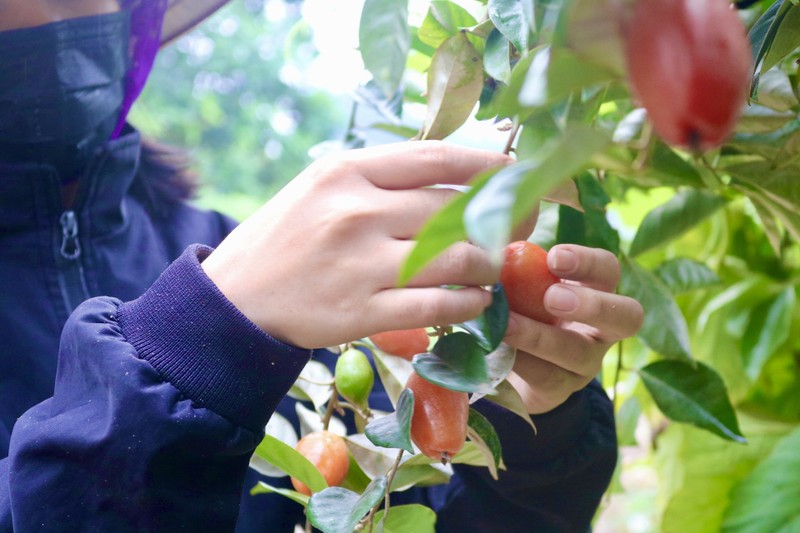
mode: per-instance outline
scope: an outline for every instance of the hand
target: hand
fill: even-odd
[[[248,318],[277,339],[305,348],[316,348],[340,344],[385,330],[452,324],[476,317],[491,301],[490,295],[480,287],[495,283],[500,276],[484,251],[467,243],[457,243],[413,279],[407,288],[396,288],[399,269],[415,243],[411,240],[425,222],[458,192],[443,188],[428,188],[435,184],[465,184],[478,172],[510,162],[509,157],[493,152],[458,147],[435,141],[418,141],[350,151],[319,160],[304,171],[250,218],[245,220],[201,265],[225,296]],[[464,289],[448,290],[441,285],[464,285]]]
[[[560,405],[573,393],[583,388],[599,373],[605,353],[615,342],[634,335],[642,325],[643,307],[633,299],[613,293],[620,279],[620,268],[617,258],[608,251],[574,245],[556,245],[548,252],[548,267],[552,273],[565,281],[550,287],[545,294],[544,302],[548,311],[560,319],[559,324],[553,326],[535,321],[511,312],[509,328],[504,341],[518,349],[515,365],[508,379],[520,394],[531,414],[545,413]]]

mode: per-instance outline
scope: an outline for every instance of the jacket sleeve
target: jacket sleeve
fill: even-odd
[[[587,532],[602,497],[609,484],[616,464],[617,448],[612,405],[598,383],[594,382],[586,388],[572,395],[568,401],[549,413],[532,417],[537,429],[536,433],[519,417],[500,407],[485,401],[476,402],[476,407],[492,422],[500,438],[506,470],[499,471],[499,481],[494,481],[485,467],[456,466],[456,472],[446,489],[431,496],[438,515],[437,532],[483,532],[488,531],[554,533]]]
[[[309,358],[311,353],[277,342],[245,318],[216,288],[200,268],[200,261],[211,252],[207,247],[193,246],[174,262],[142,297],[126,304],[110,298],[95,298],[84,303],[72,314],[62,334],[54,396],[24,413],[13,429],[8,458],[0,462],[0,531],[233,531],[249,458],[261,439],[266,422]]]

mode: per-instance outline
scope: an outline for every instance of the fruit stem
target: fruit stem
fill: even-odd
[[[335,384],[333,382],[331,395],[327,405],[326,411],[323,417],[322,421],[324,430],[328,429],[334,410],[338,407],[338,391]]]
[[[620,374],[622,369],[623,355],[623,341],[619,340],[617,346],[617,363],[614,377],[612,397],[612,405],[615,413],[617,409],[617,403],[618,391],[617,389],[620,378]]]
[[[391,486],[394,478],[399,467],[404,453],[404,449],[400,449],[393,465],[389,472],[387,474],[387,486],[385,495],[384,512],[384,518],[384,522],[388,516],[390,508],[390,498]]]
[[[513,144],[520,128],[520,124],[517,115],[513,119],[513,125],[510,132],[509,137],[507,141],[503,150],[503,154],[508,155],[513,151]]]

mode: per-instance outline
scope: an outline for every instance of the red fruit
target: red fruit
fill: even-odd
[[[429,344],[429,338],[425,328],[414,328],[416,329],[396,330],[383,332],[370,336],[369,339],[381,350],[389,354],[399,356],[408,360],[412,359],[415,354],[427,352]]]
[[[324,430],[308,434],[299,440],[295,449],[317,467],[329,486],[335,486],[343,483],[349,468],[349,458],[347,446],[343,438],[336,434]],[[310,496],[312,491],[303,483],[292,477],[291,482],[297,492]]]
[[[632,89],[647,111],[657,134],[668,144],[703,151],[720,145],[733,130],[749,92],[752,69],[752,56],[745,28],[729,0],[637,0],[625,34],[625,52]]]
[[[504,261],[501,272],[501,282],[505,291],[510,310],[538,321],[553,324],[558,320],[545,309],[543,301],[546,290],[552,285],[561,281],[550,272],[547,266],[547,252],[535,244],[525,241],[516,241],[506,246]]]
[[[467,426],[469,411],[469,400],[467,394],[450,390],[431,383],[412,372],[405,387],[414,392],[414,406],[411,424],[411,438],[424,455],[446,464],[463,446],[467,436]]]

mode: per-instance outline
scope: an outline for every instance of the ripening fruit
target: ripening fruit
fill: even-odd
[[[453,391],[429,382],[412,371],[405,387],[414,392],[414,406],[411,424],[411,438],[424,455],[447,464],[453,456],[461,450],[467,437],[467,425],[469,413],[469,399],[466,393]]]
[[[368,398],[374,384],[374,374],[368,358],[360,349],[350,348],[339,354],[335,368],[335,382],[338,392],[346,399],[356,405],[363,406],[368,405]]]
[[[751,81],[752,56],[745,28],[729,0],[637,0],[625,32],[625,51],[630,81],[634,93],[646,110],[656,132],[666,143],[703,152],[721,144],[732,131],[746,101]]]
[[[558,320],[545,309],[543,301],[546,290],[552,285],[561,281],[550,272],[547,266],[547,252],[535,244],[525,241],[516,241],[506,246],[504,261],[501,272],[501,283],[505,291],[510,310],[538,321],[553,324]]]
[[[427,332],[425,328],[414,328],[416,329],[395,330],[378,333],[368,337],[380,350],[389,354],[399,356],[408,360],[412,359],[415,354],[427,352],[430,341]]]
[[[308,434],[299,440],[295,448],[298,452],[309,460],[321,473],[329,486],[335,486],[340,484],[345,480],[349,466],[349,458],[347,446],[343,438],[331,432],[324,430]],[[291,482],[297,492],[310,496],[312,491],[303,483],[292,477]]]

